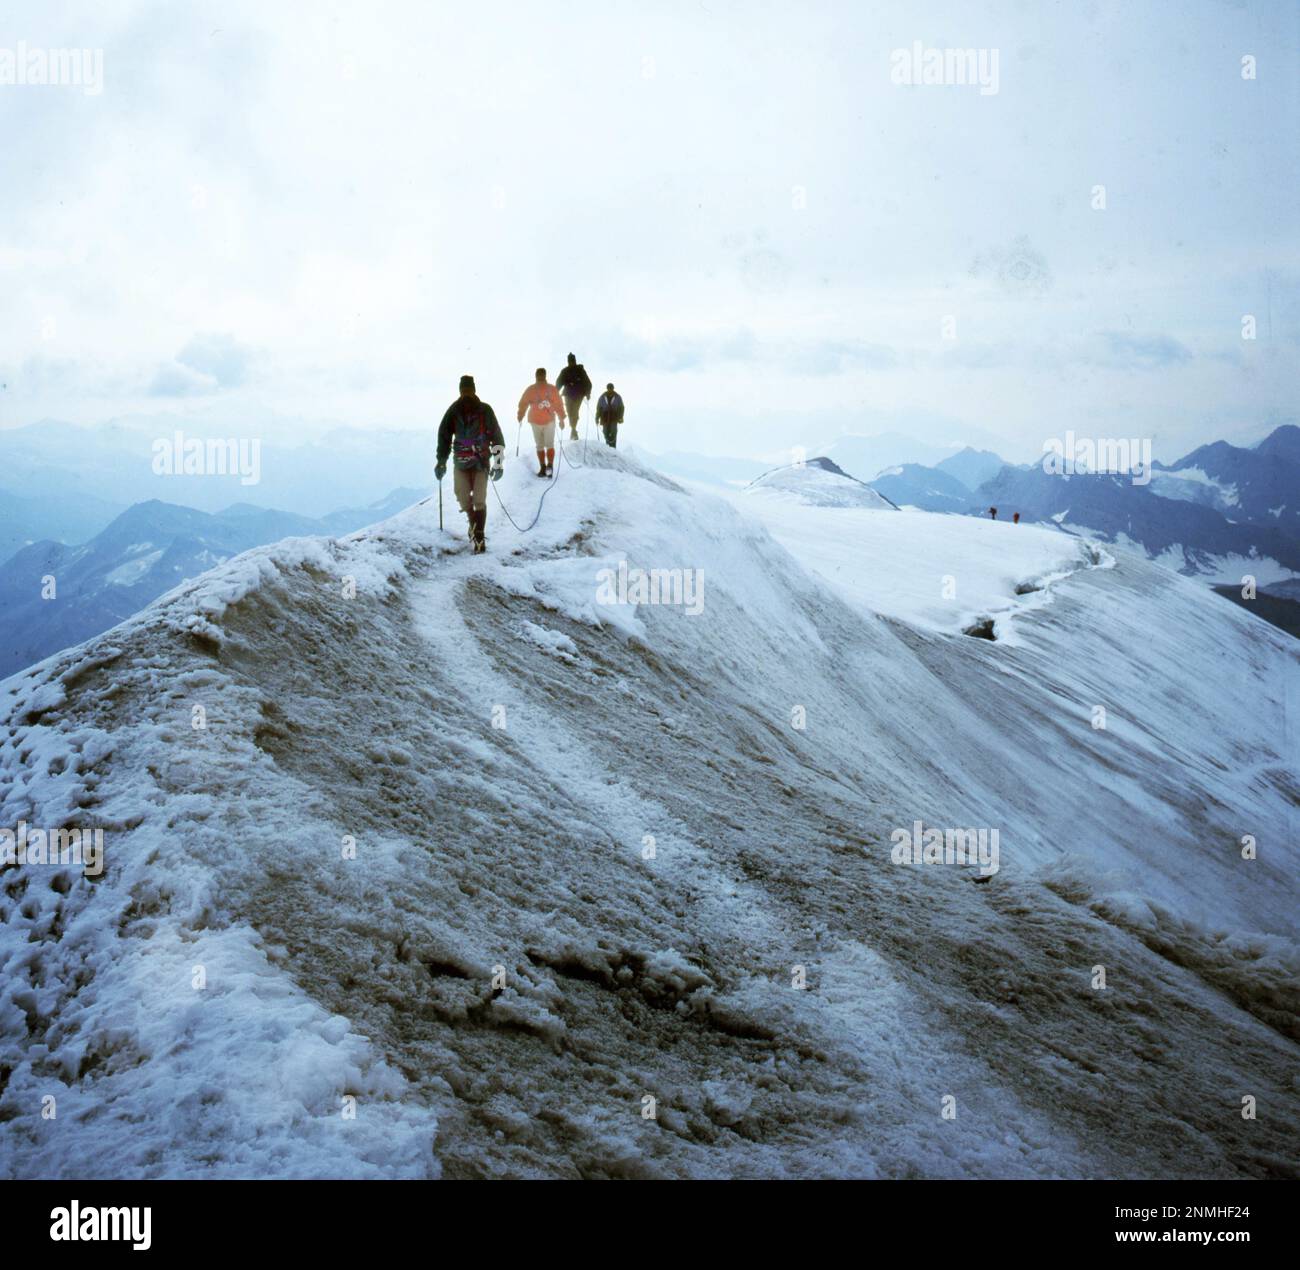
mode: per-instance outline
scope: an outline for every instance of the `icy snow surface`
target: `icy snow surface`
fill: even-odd
[[[782,467],[766,473],[744,488],[746,494],[783,496],[800,504],[831,508],[864,507],[879,510],[896,510],[894,505],[870,486],[845,474],[821,467],[817,459],[806,463]]]
[[[469,556],[457,512],[439,532],[435,500],[344,540],[297,539],[247,553],[178,588],[117,628],[0,684],[0,826],[100,827],[106,835],[103,877],[28,862],[0,873],[0,1176],[1272,1176],[1297,1170],[1295,641],[1182,577],[1045,530],[915,513],[785,507],[779,494],[728,501],[683,490],[622,455],[592,446],[584,470],[563,466],[534,532],[518,535],[491,502],[488,555]],[[892,863],[891,832],[923,825],[998,829],[1002,867],[983,884],[971,867]],[[703,569],[703,610],[611,604],[596,578],[627,569]],[[524,525],[541,491],[526,465],[512,463],[498,490]],[[979,615],[994,620],[994,641],[960,633]],[[1241,1119],[1241,1095],[1258,1099],[1259,1119]],[[1258,840],[1259,859],[1241,860],[1242,835]]]

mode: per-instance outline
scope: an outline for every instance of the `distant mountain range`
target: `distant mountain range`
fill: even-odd
[[[1151,489],[1162,497],[1189,501],[1213,508],[1231,520],[1264,525],[1268,523],[1293,536],[1300,536],[1300,434],[1300,429],[1292,424],[1278,428],[1253,449],[1240,448],[1221,441],[1201,447],[1169,467],[1156,463]]]
[[[178,584],[247,549],[292,536],[345,534],[387,518],[424,496],[421,490],[399,489],[368,507],[338,511],[319,519],[239,503],[215,514],[153,500],[132,506],[79,547],[48,539],[26,546],[0,566],[0,678],[111,627]],[[46,578],[54,578],[54,598],[42,598]]]
[[[905,463],[885,470],[870,483],[873,488],[899,506],[907,505],[934,512],[965,513],[970,510],[974,487],[969,486],[940,467],[932,467],[915,463]]]
[[[1048,476],[1039,468],[1022,469],[1006,467],[977,490],[981,507],[997,506],[1003,518],[1018,510],[1023,521],[1053,521],[1066,530],[1081,530],[1113,542],[1139,546],[1152,558],[1180,572],[1209,575],[1226,582],[1225,571],[1239,578],[1238,560],[1267,558],[1289,572],[1300,571],[1300,540],[1269,523],[1231,520],[1211,506],[1163,497],[1148,487],[1134,485],[1127,476],[1109,475]]]

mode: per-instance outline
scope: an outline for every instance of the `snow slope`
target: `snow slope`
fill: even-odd
[[[0,684],[0,824],[103,827],[108,867],[97,881],[32,862],[0,872],[0,1176],[1278,1176],[1297,1172],[1295,718],[1296,655],[1287,637],[1184,580],[1139,560],[1097,568],[1069,540],[961,518],[829,509],[863,535],[856,580],[805,568],[758,520],[768,496],[731,503],[680,489],[624,455],[593,447],[582,470],[563,466],[533,533],[517,534],[492,503],[487,557],[466,555],[462,532],[440,534],[432,502],[344,540],[298,539],[250,552],[175,590],[114,630]],[[960,608],[1019,607],[1014,641],[969,639],[920,584],[911,600],[869,576],[894,552],[928,575],[956,571]],[[1001,870],[892,862],[890,834],[915,822],[999,829]],[[599,571],[702,569],[703,606],[611,604]],[[532,517],[541,483],[513,463],[499,490],[521,525]],[[1240,860],[1241,834],[1257,836],[1259,860]],[[1242,1120],[1241,1095],[1258,1098],[1259,1118]],[[1015,597],[1015,578],[1045,589]]]
[[[784,466],[765,473],[745,487],[746,493],[766,496],[773,493],[793,498],[806,505],[824,507],[861,507],[879,510],[897,510],[892,502],[865,483],[847,474],[828,458],[816,457],[802,463]]]
[[[970,518],[955,526],[942,514],[906,509],[903,520],[856,508],[811,508],[791,496],[765,495],[761,500],[734,498],[736,506],[757,516],[781,545],[827,581],[841,597],[863,612],[897,617],[929,630],[957,633],[982,618],[992,617],[997,638],[1014,639],[1012,619],[1035,602],[1026,598],[1030,586],[1041,592],[1048,581],[1110,558],[1101,549],[1050,529]]]

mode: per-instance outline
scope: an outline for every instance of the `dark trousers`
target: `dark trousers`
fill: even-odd
[[[607,421],[601,424],[602,430],[606,444],[612,448],[616,448],[619,422]]]

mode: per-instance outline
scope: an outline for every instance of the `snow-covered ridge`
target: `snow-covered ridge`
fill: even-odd
[[[436,500],[344,540],[298,539],[244,554],[174,591],[114,630],[0,684],[0,825],[102,827],[108,867],[99,881],[31,862],[0,873],[0,1166],[8,1175],[889,1175],[1265,1175],[1294,1156],[1296,780],[1283,690],[1298,668],[1287,637],[1184,580],[1136,559],[1069,573],[996,644],[950,632],[905,600],[887,617],[865,581],[847,591],[803,567],[752,515],[659,478],[623,456],[592,446],[584,470],[563,466],[534,532],[519,536],[491,503],[487,557],[437,529]],[[890,528],[858,551],[863,575],[892,552],[969,592],[1004,584],[978,574],[969,518],[839,511]],[[893,864],[890,835],[914,824],[998,828],[1002,867],[986,883],[961,866]],[[598,577],[616,568],[697,571],[704,607],[610,604]],[[498,490],[521,524],[532,516],[541,483],[513,464]],[[1267,1116],[1244,1123],[1236,1098],[1244,1071]],[[1089,987],[1095,965],[1109,967],[1109,992]],[[1258,838],[1259,859],[1240,859],[1242,834]],[[958,1097],[958,1120],[940,1119],[943,1095]]]
[[[764,474],[745,487],[745,494],[780,495],[809,506],[826,507],[858,507],[879,510],[898,510],[892,502],[865,483],[847,474],[828,458],[816,457],[800,463],[778,468]]]
[[[790,497],[736,498],[734,504],[760,519],[776,539],[813,573],[823,578],[846,602],[863,613],[894,617],[936,632],[959,633],[976,622],[992,621],[997,639],[1014,640],[1016,617],[1050,600],[1052,584],[1079,570],[1112,562],[1109,554],[1093,543],[1032,526],[967,518],[954,525],[941,515],[906,508],[899,520],[847,505],[809,505]]]

